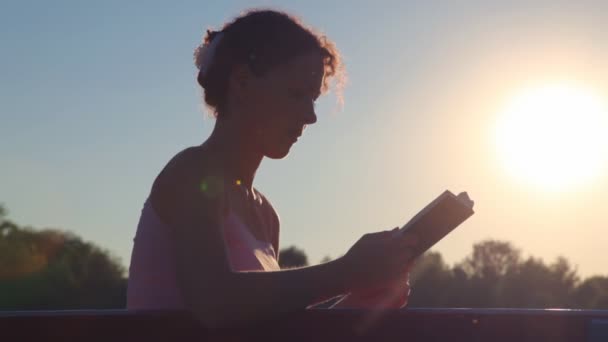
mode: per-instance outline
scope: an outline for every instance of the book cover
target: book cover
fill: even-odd
[[[457,196],[450,191],[446,190],[417,214],[399,230],[401,234],[409,233],[413,233],[417,236],[419,241],[415,251],[415,257],[419,256],[426,251],[449,233],[472,215],[474,214],[473,208],[474,202],[470,200],[466,192],[462,192]]]

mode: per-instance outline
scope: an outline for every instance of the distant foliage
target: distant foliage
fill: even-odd
[[[462,307],[483,308],[492,307],[515,308],[565,308],[608,309],[608,277],[595,276],[581,282],[576,272],[567,259],[560,257],[550,264],[533,257],[523,259],[519,250],[507,242],[490,240],[474,244],[472,254],[452,267],[448,267],[437,252],[426,253],[418,261],[411,275],[413,291],[408,305],[415,307]]]
[[[608,277],[594,276],[583,281],[576,289],[574,295],[574,299],[577,304],[577,307],[587,309],[608,309]]]
[[[280,250],[279,255],[279,264],[281,268],[292,268],[299,267],[308,266],[308,260],[307,256],[303,250],[298,248],[294,246],[289,246],[291,247],[285,248]]]
[[[326,263],[332,261],[332,258],[328,255],[324,256],[320,261],[321,265],[322,263]]]
[[[5,218],[6,211],[2,209],[0,217],[0,310],[80,309],[111,308],[124,308],[126,301],[126,284],[125,271],[119,261],[109,255],[109,253],[90,243],[84,242],[78,237],[70,233],[52,229],[36,230],[29,227],[21,227]]]

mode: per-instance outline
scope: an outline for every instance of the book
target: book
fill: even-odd
[[[414,249],[415,257],[418,257],[434,245],[467,219],[474,214],[473,208],[474,204],[466,192],[462,192],[458,195],[454,195],[451,191],[446,190],[426,206],[411,219],[399,230],[399,234],[414,233],[418,239],[418,244]]]

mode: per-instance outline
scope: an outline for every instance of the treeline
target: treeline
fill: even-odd
[[[36,230],[30,227],[21,227],[6,218],[6,210],[0,206],[0,310],[31,310],[124,308],[126,301],[126,286],[125,269],[118,260],[105,251],[91,243],[82,241],[78,236],[68,232],[52,229]]]
[[[519,250],[507,242],[490,240],[475,244],[470,255],[454,266],[447,265],[439,252],[430,252],[419,258],[411,274],[412,290],[409,307],[463,307],[566,308],[608,309],[608,277],[598,276],[581,279],[568,261],[563,256],[548,264],[540,259],[532,257],[524,258]],[[96,309],[125,307],[127,280],[124,266],[107,251],[68,232],[52,229],[37,230],[30,227],[22,227],[7,219],[6,210],[0,205],[0,310]],[[282,268],[308,266],[308,258],[302,249],[293,246],[280,250],[279,262]],[[331,260],[327,256],[322,262]]]
[[[412,293],[409,304],[413,307],[461,307],[484,308],[491,307],[514,308],[561,308],[608,309],[608,276],[593,276],[582,280],[566,258],[560,257],[547,265],[543,260],[533,257],[523,258],[520,251],[507,242],[490,240],[474,244],[472,253],[462,261],[451,267],[446,264],[439,253],[435,252],[428,253],[418,260],[417,264],[411,275]]]

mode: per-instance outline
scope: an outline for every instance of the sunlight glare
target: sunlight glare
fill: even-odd
[[[525,90],[511,101],[499,117],[495,135],[498,155],[508,172],[523,181],[550,190],[557,190],[590,181],[597,176],[608,163],[608,111],[605,102],[591,90],[584,87],[561,83]]]

